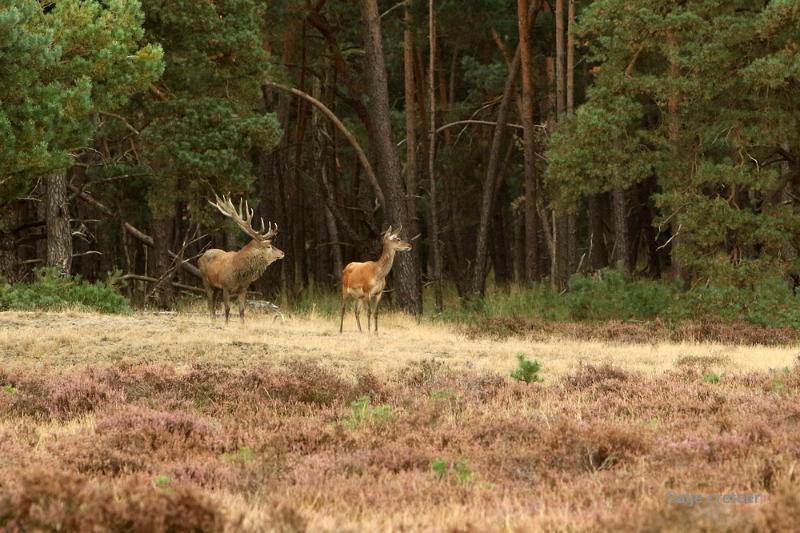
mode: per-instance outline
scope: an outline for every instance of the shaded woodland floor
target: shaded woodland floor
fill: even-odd
[[[130,316],[0,312],[0,529],[253,530],[562,530],[788,530],[800,521],[800,369],[794,340],[775,346],[660,341],[642,343],[581,340],[582,335],[506,334],[415,322],[388,314],[378,337],[357,334],[351,316],[341,337],[335,321],[312,316],[276,321],[252,312],[246,324],[210,324],[205,315],[135,314]],[[543,383],[529,385],[508,378],[518,352],[541,362]],[[683,495],[735,494],[745,501],[686,504]],[[759,495],[759,502],[747,503],[746,495]]]

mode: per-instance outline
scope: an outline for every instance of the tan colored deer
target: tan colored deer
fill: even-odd
[[[267,267],[275,261],[284,257],[284,252],[273,246],[272,241],[277,234],[277,225],[269,224],[269,229],[265,228],[263,219],[261,219],[261,231],[256,231],[251,224],[253,211],[245,201],[244,214],[240,199],[238,212],[230,198],[223,195],[222,199],[216,196],[216,202],[209,202],[225,216],[233,220],[252,240],[238,251],[225,251],[218,249],[209,249],[200,258],[198,262],[207,296],[210,315],[214,321],[218,291],[222,291],[226,324],[229,319],[231,294],[238,297],[239,315],[243,323],[246,294],[249,285],[261,276]]]
[[[368,320],[368,331],[371,331],[371,319],[374,315],[375,331],[378,332],[378,307],[385,284],[385,279],[392,267],[396,251],[407,251],[412,249],[412,245],[398,236],[402,226],[393,232],[391,225],[383,235],[383,249],[380,257],[377,261],[357,262],[350,263],[343,269],[342,280],[342,297],[340,327],[340,333],[342,333],[344,316],[348,299],[352,298],[356,300],[354,313],[360,333],[362,330],[360,320],[360,311],[363,303],[367,302]]]

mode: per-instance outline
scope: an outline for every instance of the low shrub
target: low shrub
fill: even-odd
[[[54,269],[41,268],[36,270],[35,282],[12,284],[0,282],[0,310],[40,310],[57,311],[73,308],[108,313],[122,314],[131,312],[128,300],[119,293],[118,289],[122,282],[118,271],[112,274],[104,282],[90,283],[77,276],[71,277],[60,276]]]

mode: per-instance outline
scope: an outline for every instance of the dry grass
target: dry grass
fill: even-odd
[[[330,530],[708,530],[788,530],[800,521],[800,371],[795,348],[692,343],[625,344],[552,337],[470,338],[452,328],[387,315],[377,338],[350,331],[340,337],[334,322],[313,317],[275,322],[253,313],[246,324],[210,325],[204,315],[137,315],[120,317],[79,314],[0,313],[0,529],[17,530]],[[679,505],[669,501],[670,492],[708,495],[732,492],[761,494],[760,504]],[[544,385],[527,385],[507,378],[519,351],[543,363]],[[366,394],[371,404],[354,409],[350,404]],[[705,379],[708,372],[722,375],[718,384]],[[443,458],[443,470],[431,465]]]
[[[222,320],[212,325],[205,314],[138,314],[131,316],[100,315],[79,313],[0,313],[0,367],[20,364],[59,367],[86,364],[101,366],[123,362],[158,362],[186,368],[195,363],[210,363],[235,367],[303,360],[317,361],[345,373],[366,367],[380,376],[388,375],[411,363],[429,359],[440,360],[455,369],[506,374],[516,366],[515,355],[520,352],[543,363],[543,377],[554,378],[574,370],[581,364],[612,363],[625,369],[649,374],[674,368],[679,361],[692,358],[720,361],[719,370],[767,370],[789,366],[800,350],[797,346],[749,346],[691,342],[630,343],[562,337],[557,329],[545,337],[537,332],[498,339],[465,334],[457,327],[428,323],[419,324],[404,315],[390,314],[381,317],[381,331],[378,336],[357,333],[352,314],[346,318],[344,335],[339,335],[336,321],[315,317],[290,317],[282,322],[249,311],[244,326],[236,319],[226,326]]]

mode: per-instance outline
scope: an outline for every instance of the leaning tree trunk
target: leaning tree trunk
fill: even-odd
[[[47,239],[47,256],[46,265],[57,270],[62,276],[69,276],[72,262],[72,240],[69,209],[67,194],[67,179],[65,173],[59,173],[46,178],[46,217]]]
[[[380,176],[385,183],[389,218],[392,225],[410,226],[402,174],[391,131],[388,92],[387,76],[383,51],[379,12],[376,0],[362,0],[362,15],[364,20],[365,62],[367,89],[370,104],[368,108],[368,133]],[[419,266],[412,254],[398,254],[394,269],[398,301],[402,309],[419,317],[422,311],[422,303],[421,292],[416,282]]]
[[[495,192],[497,188],[497,177],[500,171],[500,165],[502,156],[501,151],[502,144],[505,133],[509,105],[518,74],[521,60],[521,45],[517,50],[509,66],[509,71],[505,83],[503,95],[498,108],[486,172],[483,184],[480,207],[478,231],[476,237],[476,252],[470,286],[470,297],[476,299],[483,298],[487,273],[488,241]]]

